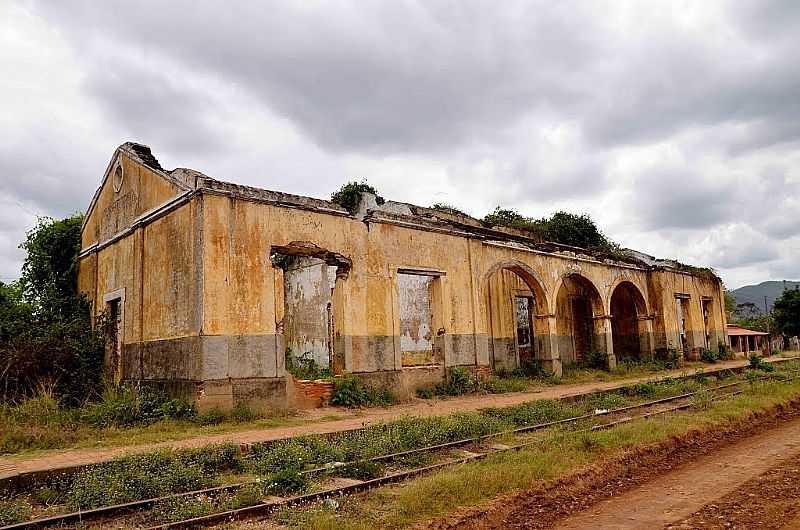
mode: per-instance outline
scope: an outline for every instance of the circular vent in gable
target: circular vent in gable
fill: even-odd
[[[118,163],[114,171],[113,179],[113,183],[114,191],[117,192],[121,191],[124,176],[123,171],[122,164]]]

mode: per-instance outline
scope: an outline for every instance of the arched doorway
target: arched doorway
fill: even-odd
[[[487,276],[485,284],[489,337],[489,355],[493,370],[499,372],[509,372],[525,365],[526,361],[549,359],[549,330],[547,320],[547,301],[544,289],[532,271],[525,265],[515,262],[507,262],[496,265]],[[548,363],[546,369],[553,369]]]
[[[559,354],[563,364],[582,364],[587,362],[590,353],[595,352],[608,353],[603,317],[603,303],[599,292],[590,280],[576,273],[572,273],[563,277],[557,293],[556,304],[556,328]]]
[[[632,282],[625,281],[618,284],[611,295],[610,306],[612,337],[614,352],[617,360],[630,359],[638,360],[649,355],[649,339],[644,318],[647,312],[644,297],[636,286]]]

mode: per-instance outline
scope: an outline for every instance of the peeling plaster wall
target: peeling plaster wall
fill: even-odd
[[[397,286],[399,294],[400,322],[400,344],[403,366],[411,366],[432,364],[434,360],[433,355],[432,302],[431,289],[433,280],[431,276],[404,274],[397,275]]]
[[[295,356],[309,352],[318,365],[325,367],[331,366],[328,348],[328,304],[332,304],[332,293],[335,283],[335,267],[330,267],[321,260],[316,258],[300,257],[292,259],[284,275],[285,310],[284,325],[284,339],[287,347],[292,349]]]
[[[327,303],[332,303],[334,355],[341,370],[400,384],[406,393],[417,380],[429,383],[453,366],[490,367],[514,367],[515,326],[512,305],[514,293],[529,293],[535,299],[534,328],[536,354],[546,367],[560,373],[561,363],[575,360],[574,314],[570,310],[570,296],[591,296],[593,345],[613,358],[611,295],[621,282],[629,282],[641,294],[645,308],[637,320],[652,347],[663,348],[676,343],[675,293],[689,295],[689,332],[695,344],[704,344],[701,300],[710,299],[709,333],[713,344],[726,337],[720,282],[687,274],[603,261],[564,250],[543,252],[509,241],[422,225],[408,216],[412,209],[399,203],[384,217],[365,211],[361,220],[317,201],[219,183],[216,189],[196,189],[191,199],[130,230],[134,218],[183,192],[172,181],[122,156],[126,176],[121,191],[114,192],[107,178],[81,233],[85,252],[80,262],[79,287],[95,303],[95,312],[103,311],[105,294],[124,290],[123,316],[124,378],[175,381],[197,386],[200,406],[230,406],[238,399],[281,405],[289,402],[291,391],[285,383],[284,353],[287,341],[297,352],[308,350],[327,365]],[[335,267],[302,257],[310,266],[285,273],[272,266],[269,257],[274,249],[298,245],[345,257],[351,264],[334,280]],[[403,367],[403,351],[432,351],[433,368]],[[410,281],[402,271],[425,271],[429,275]],[[102,247],[102,242],[117,229],[119,238]],[[575,274],[586,280],[579,284],[571,281]],[[619,321],[632,322],[630,313]]]
[[[200,248],[194,236],[195,219],[201,208],[201,202],[186,203],[145,225],[131,229],[135,218],[167,201],[179,192],[177,187],[121,154],[118,159],[124,174],[119,190],[114,190],[113,178],[106,179],[84,227],[82,238],[84,245],[103,243],[120,231],[129,230],[127,235],[93,253],[83,256],[79,263],[79,289],[91,300],[96,316],[106,310],[108,296],[119,297],[122,316],[120,328],[122,343],[119,372],[124,380],[175,381],[196,381],[202,378],[201,347],[199,341],[201,305],[197,302],[202,280],[193,262]],[[110,166],[113,173],[116,162]]]

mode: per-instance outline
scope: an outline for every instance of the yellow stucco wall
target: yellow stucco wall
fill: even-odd
[[[100,190],[92,209],[88,215],[82,234],[82,248],[87,248],[93,244],[104,240],[130,226],[133,219],[162,204],[180,192],[176,185],[161,178],[151,169],[136,162],[121,151],[110,164],[108,179]],[[113,183],[114,174],[117,164],[121,165],[123,173],[122,185],[120,191],[115,191]]]
[[[177,375],[183,378],[199,375],[198,367],[184,361],[182,351],[171,352],[168,346],[161,346],[171,339],[197,336],[199,331],[196,288],[202,284],[193,265],[196,242],[194,238],[195,203],[187,202],[146,223],[132,226],[138,217],[167,202],[180,192],[179,188],[151,170],[132,161],[123,153],[119,153],[109,168],[113,175],[118,160],[124,169],[121,189],[115,192],[112,174],[105,180],[87,217],[82,236],[84,250],[90,250],[95,243],[100,245],[95,251],[82,254],[79,263],[79,288],[93,303],[95,315],[107,310],[109,298],[119,299],[122,319],[119,330],[125,350],[120,370],[124,378],[142,377],[144,364],[160,367],[171,367],[173,373],[164,372],[164,380]],[[157,379],[159,368],[155,368],[148,376]]]
[[[432,302],[434,338],[446,365],[487,366],[496,340],[513,340],[515,333],[512,304],[513,293],[531,292],[537,303],[533,311],[536,348],[554,371],[560,369],[559,351],[566,361],[571,354],[564,341],[573,331],[566,301],[575,289],[576,276],[593,292],[592,320],[594,345],[613,356],[610,299],[622,281],[633,285],[645,302],[637,312],[637,324],[647,339],[642,351],[673,346],[678,328],[674,295],[690,296],[689,325],[696,343],[702,339],[701,299],[708,298],[711,305],[710,332],[722,341],[726,329],[719,281],[671,271],[656,271],[629,264],[605,262],[580,254],[543,252],[515,243],[409,226],[380,216],[362,221],[353,216],[206,189],[186,191],[158,173],[121,154],[124,177],[122,190],[114,192],[111,178],[107,179],[86,221],[82,237],[85,253],[80,262],[79,287],[94,300],[97,313],[104,309],[104,296],[124,289],[124,341],[138,360],[139,373],[187,380],[218,381],[282,378],[284,373],[281,337],[275,325],[283,316],[282,272],[271,265],[270,254],[274,248],[319,249],[349,263],[337,280],[333,297],[337,355],[341,354],[345,371],[357,373],[400,371],[398,271],[424,273],[435,277]],[[191,193],[191,197],[125,233],[136,218],[182,193]],[[232,392],[229,381],[216,389],[219,393]],[[104,242],[122,232],[117,241]]]

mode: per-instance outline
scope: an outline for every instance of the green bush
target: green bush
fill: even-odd
[[[450,395],[462,395],[476,391],[479,387],[479,383],[477,379],[467,368],[461,367],[453,367],[450,371],[449,377],[447,382],[446,393]]]
[[[383,198],[379,196],[377,190],[366,182],[366,180],[362,180],[361,182],[351,181],[345,184],[337,191],[331,195],[331,202],[342,206],[352,214],[357,213],[361,197],[361,193],[366,192],[376,195],[376,202],[380,205],[385,202]]]
[[[379,387],[375,387],[366,385],[358,379],[351,376],[345,377],[334,379],[334,390],[331,399],[331,404],[348,407],[375,406],[385,406],[396,402],[396,398],[389,389]]]
[[[269,494],[281,496],[300,493],[308,489],[309,484],[307,476],[301,472],[299,468],[293,467],[286,467],[277,471],[270,476],[267,483],[266,490]]]
[[[700,355],[702,361],[708,363],[716,363],[718,359],[718,352],[708,349],[703,348],[701,352],[701,357]]]
[[[0,402],[18,402],[33,395],[40,384],[49,383],[60,402],[73,406],[78,405],[93,396],[103,373],[105,330],[102,317],[93,327],[88,300],[77,292],[77,257],[80,247],[80,232],[84,215],[76,215],[62,220],[40,218],[21,246],[27,253],[19,282],[8,284],[0,283]]]
[[[182,400],[168,398],[163,392],[147,386],[137,387],[124,385],[120,386],[109,386],[104,390],[101,400],[97,403],[87,405],[82,411],[83,420],[96,427],[125,427],[142,424],[148,424],[164,419],[187,419],[195,416],[195,411],[193,405]]]
[[[287,348],[285,355],[285,366],[287,371],[292,374],[295,378],[303,380],[329,379],[332,375],[330,368],[324,368],[317,364],[310,352],[306,352],[297,356],[292,352],[291,348]]]
[[[772,372],[775,370],[775,366],[763,360],[763,358],[757,354],[754,353],[749,356],[749,368],[754,369],[760,370],[766,372]]]
[[[590,351],[586,357],[584,362],[587,367],[594,369],[607,370],[608,368],[608,357],[606,353],[599,351]]]
[[[735,358],[735,355],[732,349],[722,341],[718,341],[718,358],[721,360],[731,360]]]
[[[484,217],[483,222],[490,226],[504,226],[524,230],[544,240],[602,252],[618,259],[626,257],[630,254],[603,234],[589,215],[585,214],[578,215],[562,211],[556,212],[549,218],[536,219],[524,216],[512,209],[503,209],[498,206],[495,210]]]
[[[5,500],[0,497],[0,526],[10,525],[22,522],[28,520],[31,516],[31,506],[26,502],[20,500],[12,499]]]

